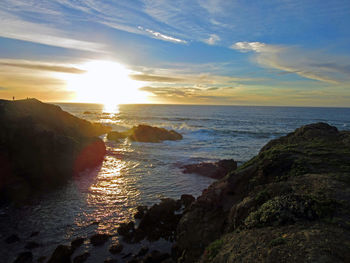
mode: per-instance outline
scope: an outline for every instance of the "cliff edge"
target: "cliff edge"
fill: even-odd
[[[205,190],[202,194],[184,213],[177,227],[175,253],[178,262],[350,262],[350,131],[341,131],[325,123],[316,123],[300,127],[286,136],[271,141],[261,149],[258,155]]]

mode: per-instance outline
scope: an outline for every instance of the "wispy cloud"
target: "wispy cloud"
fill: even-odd
[[[102,44],[89,41],[81,40],[70,37],[66,33],[62,31],[45,24],[41,24],[28,21],[14,15],[4,12],[0,10],[0,17],[1,15],[0,24],[0,37],[10,38],[42,44],[59,47],[71,49],[75,49],[79,50],[97,52],[104,52],[106,47]]]
[[[150,29],[144,29],[143,27],[139,26],[138,25],[138,29],[139,29],[146,32],[152,36],[153,37],[157,39],[159,39],[165,41],[176,43],[186,44],[187,42],[187,41],[177,38],[176,38],[172,36],[166,35],[159,32],[154,31]]]
[[[153,75],[145,74],[133,74],[129,75],[129,77],[135,80],[149,82],[158,82],[173,83],[177,83],[182,82],[186,79],[181,78],[164,76]]]
[[[273,45],[257,42],[237,42],[230,47],[241,52],[255,52],[255,61],[262,66],[275,69],[282,70],[287,73],[294,73],[306,78],[333,84],[338,84],[350,81],[350,64],[347,62],[350,60],[344,57],[332,56],[316,50],[304,50],[293,46]]]
[[[0,59],[0,66],[18,67],[20,68],[36,70],[44,71],[48,71],[64,73],[79,74],[85,73],[85,71],[81,69],[74,67],[63,65],[55,65],[41,62],[21,60]]]

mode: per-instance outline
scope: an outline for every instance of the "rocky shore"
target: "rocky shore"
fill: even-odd
[[[300,127],[290,134],[271,141],[262,148],[259,154],[238,168],[236,163],[232,160],[212,164],[206,163],[191,165],[185,168],[190,173],[203,173],[211,171],[218,179],[196,199],[189,195],[183,195],[179,200],[165,199],[151,207],[139,206],[135,215],[135,220],[121,224],[118,228],[118,241],[108,247],[111,258],[102,258],[101,262],[283,262],[350,262],[350,131],[341,131],[325,123],[316,123]],[[45,104],[35,100],[14,102],[0,101],[0,118],[2,125],[0,155],[2,164],[1,193],[8,198],[14,195],[14,189],[24,189],[26,193],[55,185],[63,181],[73,174],[97,163],[103,158],[105,149],[97,135],[108,132],[108,128],[86,122],[62,111],[59,107]],[[49,256],[34,259],[30,250],[41,244],[30,242],[26,245],[27,251],[19,254],[15,262],[86,262],[93,250],[105,245],[114,237],[98,233],[90,237],[78,237],[69,244],[60,244]],[[164,240],[173,246],[168,251],[156,250],[144,245],[146,240],[150,243]],[[139,248],[136,253],[125,252],[125,247],[129,244],[138,244]],[[6,238],[5,242],[9,244],[18,242],[21,237],[13,235]],[[79,247],[83,244],[91,244],[89,251],[79,251]],[[34,161],[40,164],[32,167]],[[119,261],[113,255],[119,255]],[[33,236],[39,235],[33,231]]]
[[[0,199],[10,201],[21,202],[39,192],[46,191],[60,185],[77,173],[87,168],[95,166],[102,162],[106,151],[104,143],[98,136],[108,132],[111,128],[80,119],[64,111],[59,106],[43,103],[35,99],[27,99],[15,101],[0,100],[0,122],[1,126],[0,135]]]

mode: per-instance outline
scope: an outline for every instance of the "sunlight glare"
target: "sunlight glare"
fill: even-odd
[[[100,103],[104,104],[106,109],[113,110],[118,104],[139,103],[147,103],[147,93],[139,90],[145,84],[140,81],[132,80],[129,76],[132,72],[119,63],[107,61],[91,61],[79,67],[87,72],[82,74],[66,77],[67,89],[75,92],[76,96],[76,101],[83,102]]]

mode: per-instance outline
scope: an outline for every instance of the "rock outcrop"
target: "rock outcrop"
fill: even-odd
[[[191,164],[185,165],[181,167],[183,169],[183,173],[188,174],[198,174],[203,176],[210,177],[216,179],[220,179],[227,175],[227,173],[234,171],[237,167],[237,162],[236,162],[232,159],[228,160],[221,160],[217,162],[213,163],[206,162],[195,164]]]
[[[285,136],[271,141],[263,147],[258,155],[227,176],[211,185],[183,214],[177,227],[176,235],[177,261],[182,262],[350,262],[350,131],[340,131],[324,122],[304,126]]]
[[[57,106],[40,102],[34,99],[12,101],[0,100],[0,187],[1,199],[17,200],[23,200],[40,191],[45,191],[63,183],[74,174],[87,168],[95,166],[103,160],[105,152],[105,145],[97,136],[108,132],[110,128],[97,124],[93,124],[85,120],[80,119],[62,110]]]
[[[124,138],[128,138],[133,141],[142,142],[158,143],[167,140],[180,140],[183,138],[182,135],[173,130],[169,130],[162,128],[154,127],[147,125],[139,125],[135,126],[129,130],[122,132],[113,131],[108,134],[107,137],[110,140],[118,141]]]

